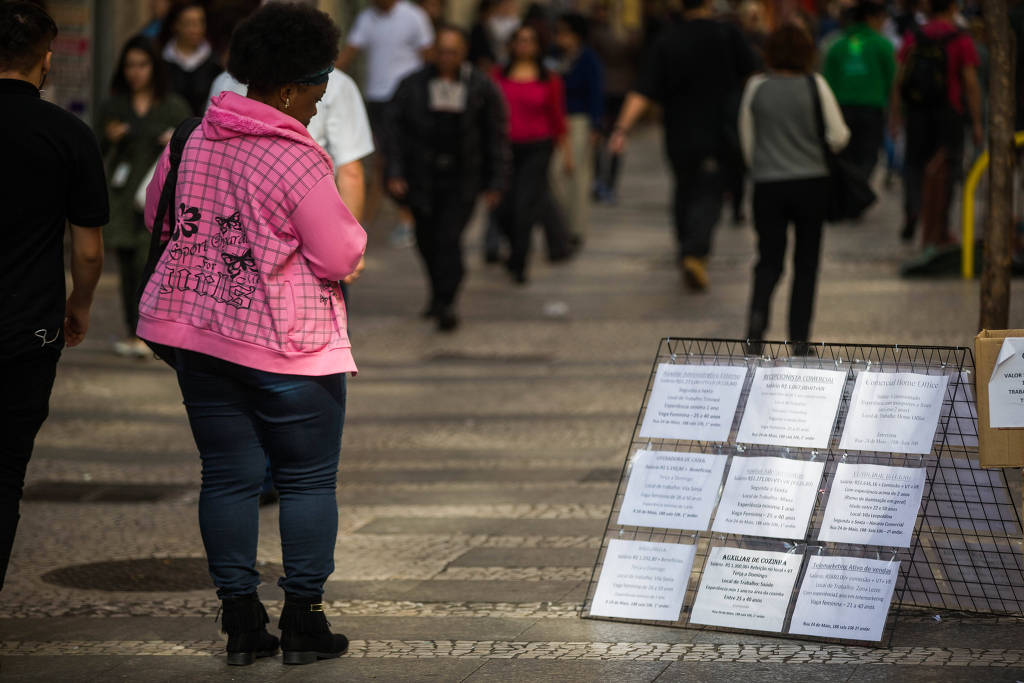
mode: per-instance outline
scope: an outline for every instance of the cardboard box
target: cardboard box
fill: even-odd
[[[1004,337],[1024,337],[1024,330],[983,330],[975,337],[975,395],[978,409],[979,459],[980,465],[984,467],[1024,467],[1024,429],[993,429],[989,427],[989,404],[988,383],[993,371]]]

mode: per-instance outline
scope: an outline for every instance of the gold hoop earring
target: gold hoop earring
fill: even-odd
[[[284,108],[286,109],[290,108],[290,98],[287,98],[285,102]]]

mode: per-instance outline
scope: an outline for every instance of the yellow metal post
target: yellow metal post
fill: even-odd
[[[962,278],[971,280],[974,276],[974,249],[975,245],[974,232],[974,194],[984,172],[989,164],[990,157],[987,149],[978,158],[969,172],[964,185],[962,207],[962,238],[961,242],[962,264]],[[1014,141],[1017,148],[1024,146],[1024,131],[1017,131]]]

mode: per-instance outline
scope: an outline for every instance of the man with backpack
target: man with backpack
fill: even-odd
[[[826,55],[823,72],[841,107],[844,119],[851,132],[850,142],[841,154],[864,181],[869,182],[883,144],[885,128],[885,111],[888,105],[896,68],[892,44],[880,32],[887,16],[885,6],[876,0],[863,0],[851,10],[851,23],[844,30],[841,38],[835,42]]]
[[[953,192],[962,172],[964,132],[969,121],[975,146],[982,144],[981,93],[977,70],[979,59],[971,37],[954,25],[956,8],[952,0],[932,0],[930,21],[907,37],[899,54],[900,69],[892,100],[892,125],[894,134],[902,121],[906,131],[905,190],[905,224],[901,235],[904,242],[912,241],[918,220],[922,225],[922,242],[924,246],[943,246],[956,242],[949,232],[949,208]]]

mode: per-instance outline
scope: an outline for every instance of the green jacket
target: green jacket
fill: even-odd
[[[884,108],[888,106],[889,94],[894,81],[896,66],[893,46],[885,37],[864,24],[855,24],[844,30],[843,35],[829,50],[824,63],[823,74],[833,91],[840,105],[857,105]]]
[[[164,149],[158,140],[167,130],[176,128],[183,120],[191,115],[191,109],[180,96],[169,92],[164,98],[155,102],[147,114],[141,117],[133,110],[130,95],[115,95],[101,105],[96,121],[96,130],[107,169],[110,204],[110,221],[104,230],[105,245],[115,248],[145,248],[150,238],[142,223],[141,214],[134,207],[135,192]],[[131,127],[129,133],[116,144],[109,141],[106,135],[106,125],[113,121],[127,122]]]

